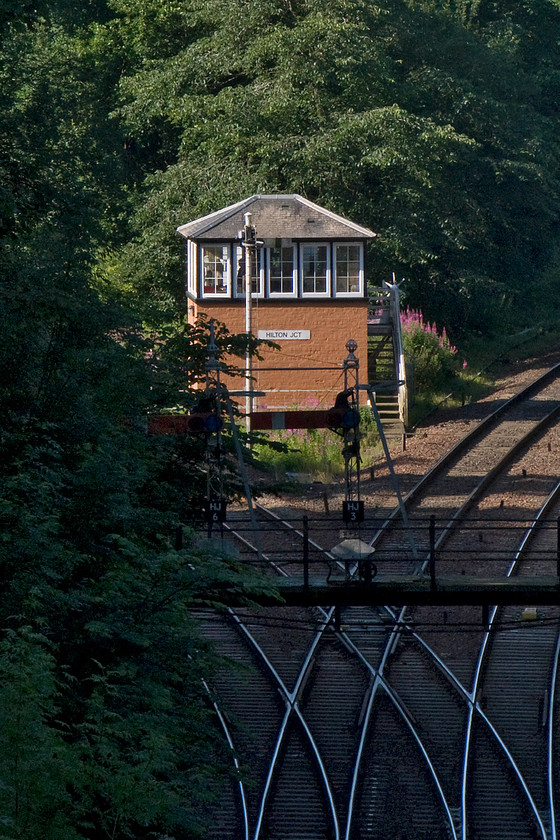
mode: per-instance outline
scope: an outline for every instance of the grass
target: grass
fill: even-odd
[[[253,453],[261,469],[273,476],[276,481],[282,481],[299,477],[309,480],[327,482],[343,475],[345,470],[344,458],[342,454],[343,442],[342,437],[327,429],[293,430],[272,433],[269,438],[270,445],[259,443],[254,446]],[[360,445],[362,459],[367,462],[380,447],[379,439],[372,414],[369,409],[361,408],[360,432],[361,436]]]

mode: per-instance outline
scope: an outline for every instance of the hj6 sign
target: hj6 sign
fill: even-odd
[[[206,508],[207,519],[208,523],[222,523],[226,521],[226,502],[221,499],[209,499]]]

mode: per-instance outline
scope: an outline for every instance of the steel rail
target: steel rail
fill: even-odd
[[[351,825],[357,784],[363,751],[376,692],[380,685],[386,692],[412,732],[426,760],[448,817],[453,836],[456,837],[455,827],[451,811],[432,761],[397,694],[383,676],[382,672],[387,660],[398,642],[402,631],[402,621],[406,608],[402,608],[397,623],[386,646],[382,662],[377,672],[362,655],[357,646],[344,633],[340,634],[372,673],[374,678],[364,718],[364,723],[355,766],[348,810],[346,840],[350,840]],[[468,692],[456,677],[422,639],[414,633],[432,659],[448,677],[465,699],[470,701]],[[499,468],[494,470],[496,475],[535,434],[533,428],[524,439],[513,447],[500,463]],[[500,744],[525,789],[537,818],[539,816],[526,785],[505,743],[497,736]],[[477,496],[490,482],[484,478],[462,509],[463,513],[473,504]],[[449,534],[451,527],[447,526],[441,536]],[[273,518],[282,519],[271,512],[267,511]],[[284,522],[286,526],[295,530],[289,523]],[[328,621],[332,616],[332,610],[327,616]],[[493,734],[497,734],[487,721]],[[546,420],[549,424],[551,417],[547,416]],[[556,415],[557,409],[551,414]],[[265,507],[260,506],[264,512]]]
[[[553,724],[553,715],[557,692],[556,690],[560,656],[560,629],[559,627],[554,655],[550,682],[551,688],[549,694],[548,717],[548,755],[547,770],[551,825],[552,827],[552,840],[556,840],[556,811],[554,789],[553,756],[555,730]]]
[[[289,692],[278,674],[239,617],[231,611],[242,630],[251,641],[275,676],[289,705],[279,733],[263,793],[254,840],[258,840],[264,817],[265,807],[272,783],[276,763],[279,756],[291,709],[296,712],[307,734],[325,779],[328,777],[318,750],[297,703],[297,696],[307,675],[307,671],[324,631],[332,623],[334,607],[328,611],[320,610],[324,617],[320,631],[316,635],[293,692]],[[413,736],[424,758],[448,819],[453,840],[457,840],[452,814],[434,764],[422,740],[397,693],[386,681],[384,677],[367,661],[353,641],[343,632],[336,633],[344,642],[346,647],[356,654],[358,658],[374,678],[373,683],[382,687]],[[287,521],[257,502],[260,511],[280,522],[288,529],[294,531],[303,538],[303,534]],[[363,748],[369,726],[369,721],[375,693],[374,689],[363,720],[361,743]],[[336,839],[340,837],[335,804],[331,794],[330,799]],[[347,812],[346,840],[350,837],[353,794]],[[353,778],[352,789],[354,793],[361,755],[359,750]],[[393,650],[392,640],[387,644],[384,656],[385,662]],[[313,542],[315,548],[330,557],[331,555],[317,543]],[[330,786],[327,790],[330,794]]]
[[[435,545],[436,549],[441,549],[451,535],[452,529],[495,479],[529,443],[547,429],[560,413],[560,406],[554,409],[543,418],[521,439],[514,444],[503,457],[482,479],[469,495],[461,507],[457,509],[449,522],[443,527]],[[470,697],[463,763],[461,806],[462,837],[467,838],[467,788],[470,754],[470,746],[472,742],[473,723],[475,706],[475,698],[478,690],[483,662],[490,635],[490,629],[485,634],[477,664]],[[526,782],[504,743],[500,740],[523,787],[543,833],[543,837],[547,836],[539,813]],[[526,548],[534,529],[526,534],[506,575],[507,578],[512,574],[522,553]],[[490,618],[489,627],[493,627],[498,607],[494,607]],[[538,514],[540,519],[552,503],[548,501]],[[421,567],[424,572],[428,562],[427,558]]]
[[[354,652],[372,675],[373,679],[371,690],[371,696],[368,700],[362,728],[362,735],[354,770],[350,801],[347,814],[346,840],[350,840],[351,825],[356,786],[358,778],[362,752],[369,726],[369,721],[378,684],[383,688],[400,715],[412,733],[427,764],[444,809],[449,821],[449,826],[455,840],[456,836],[454,823],[450,808],[434,764],[421,738],[409,716],[397,693],[386,680],[382,673],[384,665],[394,649],[396,638],[402,632],[398,629],[393,631],[386,646],[380,669],[375,669],[365,658],[357,646],[346,633],[340,631],[336,634],[345,642],[346,647]],[[293,531],[303,538],[303,534],[289,522],[283,519],[272,511],[259,503],[255,503],[259,510],[282,524],[288,529]],[[334,607],[327,611],[320,609],[325,617],[324,629],[333,621]],[[329,557],[333,556],[316,542],[309,540],[315,548]]]
[[[388,684],[385,680],[383,672],[388,660],[398,643],[403,629],[403,619],[407,608],[403,607],[391,631],[379,666],[375,674],[375,678],[371,686],[366,708],[359,745],[356,758],[349,801],[348,810],[346,840],[351,840],[351,826],[354,815],[357,789],[367,734],[376,694],[379,687],[384,687],[390,697],[396,696],[392,689],[387,691]],[[422,746],[421,748],[430,768],[435,783],[449,820],[449,824],[455,840],[456,836],[455,827],[450,808],[437,774],[427,751]],[[410,724],[407,714],[404,719]]]
[[[528,444],[554,421],[560,412],[559,405],[543,418],[509,449],[506,454],[481,480],[442,530],[436,543],[436,548],[441,548],[450,536],[453,528],[459,520],[503,470]],[[404,499],[405,505],[417,497],[443,469],[455,460],[455,456],[467,448],[466,441],[471,444],[480,434],[480,425],[464,438],[421,479]],[[537,390],[537,384],[552,381],[555,377],[549,371],[522,392],[509,400],[506,406],[510,407],[521,402]],[[500,742],[509,760],[525,791],[540,826],[542,821],[525,781],[505,744]],[[466,769],[464,769],[461,797],[461,811],[462,835],[466,839]],[[387,528],[401,511],[400,506],[395,509],[370,542],[372,546],[380,541]],[[473,707],[477,686],[469,702],[467,738],[470,744],[472,728]],[[358,766],[355,771],[350,800],[350,809],[354,804],[355,792],[359,771]],[[502,406],[491,415],[489,426],[495,425],[496,420],[502,416],[506,407]],[[388,643],[386,650],[391,650],[397,645],[400,638],[401,630],[396,628],[394,639]],[[361,760],[365,738],[361,739],[357,762],[361,765]],[[398,625],[402,624],[406,608],[399,612]],[[369,717],[373,703],[373,695],[367,707],[367,716]],[[420,570],[424,571],[429,560],[429,556],[420,566]],[[381,673],[386,660],[385,656],[380,667]],[[377,683],[371,692],[376,691]],[[560,364],[554,370],[560,370]]]
[[[266,654],[240,618],[232,609],[228,611],[259,655],[273,676],[283,696],[287,707],[283,723],[278,736],[273,758],[269,766],[269,770],[262,797],[253,840],[259,840],[266,804],[270,790],[277,761],[291,714],[295,712],[305,731],[318,765],[320,774],[331,809],[331,814],[335,831],[336,840],[339,840],[338,822],[335,803],[329,779],[321,757],[320,752],[298,706],[298,699],[318,645],[326,626],[322,626],[315,635],[299,674],[293,692],[289,690]]]
[[[457,840],[452,814],[434,764],[407,710],[396,691],[388,683],[382,672],[382,667],[390,655],[392,646],[390,640],[386,646],[380,667],[376,669],[363,655],[359,648],[346,633],[340,630],[337,634],[342,638],[347,648],[353,651],[370,672],[373,678],[367,697],[367,705],[362,721],[361,733],[359,746],[355,761],[350,798],[347,811],[345,840],[350,840],[355,797],[364,746],[368,734],[370,718],[376,691],[378,687],[383,688],[411,732],[425,759],[447,816],[454,840]],[[326,616],[330,620],[334,607]]]
[[[549,796],[549,811],[551,830],[551,840],[557,840],[555,805],[553,789],[553,774],[552,770],[554,730],[553,723],[553,716],[556,688],[556,679],[560,654],[560,628],[559,626],[556,642],[550,679],[549,700],[547,712],[548,747],[547,766],[547,784]],[[520,543],[507,576],[513,573],[516,567],[528,551],[531,543],[536,537],[540,525],[560,497],[560,482],[559,480],[548,496]]]
[[[412,627],[405,627],[419,644],[429,655],[433,662],[465,701],[469,710],[476,711],[489,730],[495,738],[498,745],[503,752],[514,773],[528,794],[528,798],[537,819],[541,823],[536,806],[515,760],[505,742],[492,724],[489,718],[476,699],[476,690],[470,692],[449,668],[438,655]],[[466,836],[465,829],[463,825],[462,836]]]
[[[439,549],[450,536],[453,528],[491,483],[528,443],[550,425],[560,411],[560,406],[550,412],[521,438],[481,480],[452,518],[444,527],[436,545]],[[354,809],[356,789],[369,722],[377,689],[382,683],[382,672],[388,657],[398,643],[402,630],[402,622],[406,607],[400,613],[397,626],[388,641],[379,671],[375,676],[367,706],[354,772],[348,812],[346,838],[349,840]],[[542,821],[528,787],[506,744],[501,740],[493,726],[487,721],[488,725],[507,757],[524,790],[532,810],[543,831]],[[468,715],[467,740],[471,737],[474,710],[477,705],[475,700],[478,683],[470,694],[454,677],[453,679],[468,703]],[[433,765],[419,738],[418,743],[424,754],[454,831],[455,830],[450,809]],[[463,776],[461,803],[462,836],[466,837],[466,785],[467,775],[465,769]],[[266,511],[275,519],[282,522],[290,529],[303,536],[299,531],[272,512]],[[425,643],[425,648],[447,673],[452,674]],[[393,691],[388,691],[386,683],[384,687],[388,695],[394,698]],[[260,506],[262,512],[266,510],[264,506]]]
[[[423,484],[430,481],[460,455],[464,451],[470,448],[476,439],[486,434],[496,422],[514,406],[525,401],[529,397],[550,384],[560,375],[560,362],[559,362],[512,397],[507,400],[479,423],[438,460],[435,464],[405,497],[405,503],[412,500],[422,490]]]
[[[547,767],[547,785],[548,789],[551,831],[551,840],[557,840],[556,819],[556,814],[553,785],[553,756],[554,736],[553,715],[556,692],[556,684],[560,654],[560,628],[559,626],[556,642],[550,679],[549,700],[547,718],[547,742],[548,746]],[[545,518],[560,497],[560,480],[546,499],[535,520],[531,525],[521,543],[516,556],[516,560],[525,554],[531,541],[535,538],[539,522]]]
[[[488,627],[483,638],[473,678],[472,688],[470,694],[472,701],[469,707],[469,715],[465,740],[465,750],[463,760],[462,818],[463,836],[466,837],[467,825],[467,786],[472,739],[472,725],[474,713],[474,700],[479,690],[483,665],[488,649],[492,630],[496,621],[498,609],[495,605],[489,617]],[[505,576],[510,577],[514,572],[523,556],[527,552],[530,542],[534,537],[540,523],[560,493],[560,481],[549,495],[523,537],[516,551],[513,559]],[[544,837],[546,837],[546,832],[537,808],[530,796],[531,803],[539,822]],[[528,793],[528,787],[517,769],[520,780]],[[555,840],[556,833],[554,828],[553,840]],[[549,804],[552,810],[552,798]],[[554,827],[554,818],[551,823]]]
[[[557,679],[560,656],[560,627],[559,625],[557,636],[550,678],[549,700],[547,714],[547,743],[548,747],[547,766],[547,782],[549,801],[551,832],[551,840],[557,840],[556,819],[556,810],[554,793],[553,762],[554,736],[555,731],[553,723],[553,716],[556,699],[556,691]],[[539,512],[539,519],[543,519],[557,502],[560,497],[560,480],[546,500]],[[526,552],[526,545],[535,535],[538,526],[534,522],[531,531],[526,536],[519,549],[520,554]]]
[[[279,732],[266,780],[257,818],[253,840],[259,840],[260,833],[264,817],[266,802],[268,798],[277,761],[282,745],[288,722],[293,711],[297,715],[307,736],[319,767],[319,772],[330,804],[336,840],[340,840],[336,809],[330,783],[318,748],[298,706],[296,699],[303,684],[315,650],[325,627],[319,630],[309,650],[305,661],[301,669],[293,693],[289,690],[266,654],[245,625],[242,618],[230,607],[228,613],[257,652],[276,682],[286,705],[285,715]],[[228,531],[246,546],[256,553],[259,559],[267,561],[279,575],[286,577],[287,573],[260,551],[260,549],[232,528],[226,525]],[[216,712],[225,732],[228,744],[235,754],[234,745],[219,707],[213,703]],[[244,788],[242,793],[247,833],[249,825]],[[263,506],[259,505],[260,510],[266,510]]]
[[[349,805],[347,823],[346,840],[350,838],[356,784],[363,748],[367,734],[375,694],[378,687],[382,687],[412,733],[427,763],[448,819],[450,828],[455,839],[457,835],[452,814],[435,767],[423,743],[398,695],[386,680],[381,672],[376,670],[367,661],[353,641],[344,633],[338,633],[344,639],[346,646],[353,650],[365,666],[374,676],[374,688],[370,694],[362,728],[362,735],[355,768],[351,799]],[[502,749],[525,790],[535,816],[539,821],[539,816],[527,786],[507,747],[476,702],[475,706]],[[433,661],[448,678],[464,698],[469,701],[469,693],[445,664],[417,633],[412,634],[429,654]],[[381,670],[391,654],[403,630],[402,621],[403,610],[385,648]],[[285,729],[283,724],[267,782],[267,791],[264,795],[259,820],[259,828],[264,816],[264,808],[273,774],[273,765],[279,753],[282,739]],[[283,523],[285,527],[303,536],[296,528],[263,506],[259,505],[262,512]],[[325,614],[325,619],[321,633],[332,620],[334,608]],[[296,710],[305,729],[307,725],[302,715]],[[317,645],[321,634],[317,634],[316,641]],[[319,761],[320,755],[317,749],[316,754]],[[275,672],[277,678],[281,683],[281,678]],[[247,629],[241,625],[249,637]],[[321,550],[319,545],[315,543],[316,547]],[[267,658],[262,652],[263,659]]]
[[[207,683],[204,679],[202,682],[212,705],[221,725],[233,757],[233,761],[235,768],[239,775],[241,770],[239,761],[236,754],[233,740],[225,717],[221,711],[218,703],[214,699]],[[245,840],[249,840],[249,818],[245,788],[242,778],[238,778],[237,782],[240,793],[242,813],[243,814],[244,836]]]
[[[507,745],[497,731],[490,718],[486,715],[477,703],[476,708],[481,717],[489,728],[493,735],[497,743],[501,746],[525,793],[529,804],[540,828],[543,840],[547,839],[547,833],[540,814],[525,780],[519,769],[517,764]],[[467,840],[467,833],[462,836]],[[464,827],[466,832],[466,823]]]
[[[262,512],[274,520],[284,525],[287,529],[291,530],[304,540],[304,533],[298,529],[286,520],[272,510],[264,506],[259,502],[255,502],[255,507]],[[318,543],[312,539],[308,538],[308,544],[323,554],[331,561],[335,560],[332,554]]]
[[[469,736],[469,730],[472,726],[475,711],[478,713],[494,737],[498,745],[503,752],[525,792],[532,810],[540,826],[544,829],[543,823],[528,787],[518,766],[507,745],[495,728],[489,718],[476,699],[478,684],[470,692],[456,676],[422,638],[411,628],[412,633],[420,645],[424,647],[448,678],[466,702],[468,714],[467,727],[465,738],[465,751]],[[463,760],[463,778],[461,788],[461,814],[462,838],[467,838],[466,809],[466,764]],[[493,618],[497,609],[495,606],[492,617]],[[546,837],[545,831],[542,837]]]
[[[268,557],[268,555],[262,552],[259,547],[255,546],[227,523],[223,523],[225,529],[235,537],[235,539],[242,543],[248,548],[256,553],[258,559],[267,563],[281,576],[289,577],[288,573],[284,571],[284,570]],[[254,507],[257,507],[256,502]]]
[[[435,542],[435,549],[441,549],[449,539],[456,524],[476,502],[505,468],[510,466],[518,455],[537,437],[548,430],[549,426],[560,416],[560,403],[544,417],[508,450],[502,457],[482,478],[469,494],[461,506],[457,508],[450,520],[442,527],[439,535]],[[429,555],[422,563],[421,570],[425,572],[429,559]]]
[[[406,507],[423,492],[425,487],[437,476],[453,463],[460,455],[468,450],[476,440],[488,433],[501,417],[513,407],[522,402],[537,391],[545,387],[560,375],[560,362],[531,383],[527,387],[510,398],[480,422],[436,462],[404,497],[403,502]],[[370,546],[376,546],[378,540],[400,513],[400,507],[396,506],[380,527],[370,542]]]
[[[547,383],[555,377],[560,365],[557,365],[521,392],[506,402],[488,418],[480,424],[451,450],[445,457],[444,455],[432,469],[410,492],[407,496],[405,501],[409,502],[415,498],[421,491],[422,487],[428,484],[431,479],[440,472],[455,459],[458,452],[465,451],[468,445],[473,442],[476,438],[481,436],[484,430],[489,429],[496,423],[497,419],[503,415],[509,407],[525,399],[530,395],[534,393],[542,383]],[[381,667],[381,673],[378,671],[374,679],[374,683],[383,687],[387,695],[391,697],[393,703],[410,727],[412,723],[408,718],[405,708],[397,704],[398,698],[382,678],[382,670],[389,654],[392,651],[400,636],[400,630],[394,630],[390,635],[389,640],[386,646]],[[351,824],[356,786],[357,768],[361,762],[361,754],[363,750],[366,735],[369,725],[369,720],[373,704],[373,700],[377,687],[370,694],[368,705],[362,728],[362,735],[358,752],[357,763],[355,767],[352,789],[351,803],[349,804],[346,834],[346,838],[350,838]],[[498,741],[502,746],[508,756],[514,770],[519,772],[512,757],[509,753],[505,744],[501,741],[499,735],[492,726],[490,722],[476,703],[474,694],[468,708],[474,708],[475,706],[485,720]],[[455,829],[451,813],[442,791],[440,787],[442,799],[447,812],[455,837]],[[390,516],[384,526],[380,530],[379,534],[384,530],[386,525],[401,511],[397,508]],[[303,536],[298,530],[286,523],[287,527],[292,528],[299,536]],[[542,826],[538,813],[534,808],[534,803],[532,803],[534,813]],[[332,812],[336,820],[336,810],[332,800]],[[457,681],[456,682],[463,692],[467,692],[462,685]],[[287,576],[287,573],[277,567],[277,571]],[[437,774],[434,767],[433,778],[437,780]],[[300,711],[300,719],[303,726],[305,724]],[[320,550],[322,550],[320,546],[313,542],[313,545]],[[265,801],[263,801],[263,807],[260,812],[264,815],[264,807]],[[523,778],[519,775],[520,783],[524,784]],[[281,519],[277,515],[271,514],[274,518]],[[527,788],[526,792],[530,799],[530,793]],[[515,449],[521,446],[520,444],[511,448]],[[294,702],[293,708],[297,708],[297,703]],[[317,757],[320,761],[320,757],[317,751]],[[404,610],[400,615],[404,617]],[[433,650],[432,655],[436,656]],[[429,756],[425,755],[428,761]],[[327,551],[326,556],[330,556]],[[324,632],[324,626],[321,633]],[[319,639],[317,635],[317,644]],[[551,715],[548,716],[550,721]],[[374,537],[372,544],[376,538]],[[429,646],[425,647],[429,650]]]

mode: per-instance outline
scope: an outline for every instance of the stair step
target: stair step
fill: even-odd
[[[383,319],[384,323],[374,322],[370,319],[368,326],[368,364],[370,384],[375,395],[375,404],[385,436],[389,437],[402,436],[405,432],[404,424],[401,418],[399,399],[396,389],[396,365],[392,326]],[[377,394],[376,386],[381,390]]]
[[[382,421],[382,426],[385,437],[401,437],[405,434],[405,430],[404,425],[401,421],[397,423],[389,423],[387,424]]]

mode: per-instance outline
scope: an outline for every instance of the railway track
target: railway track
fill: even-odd
[[[303,609],[230,610],[227,614],[200,613],[203,634],[239,667],[217,673],[211,690],[224,733],[243,772],[213,814],[208,837],[254,840],[370,840],[435,840],[445,838],[488,840],[557,840],[556,778],[560,769],[560,750],[555,737],[560,713],[556,686],[559,660],[558,607],[541,610],[541,621],[521,622],[521,608],[493,609],[484,628],[479,611],[468,608],[397,610],[385,608],[342,608],[339,627],[333,621],[333,610]],[[434,516],[438,564],[468,563],[469,573],[484,572],[493,551],[493,574],[497,564],[504,575],[533,573],[555,557],[554,533],[544,525],[560,513],[555,476],[540,475],[537,482],[529,466],[536,452],[548,451],[551,435],[557,435],[560,383],[556,367],[482,423],[417,484],[404,500],[410,527],[405,529],[398,508],[380,523],[366,523],[359,534],[376,548],[376,564],[392,570],[421,573],[429,551],[427,522]],[[244,533],[245,548],[275,575],[301,574],[301,528],[273,517],[274,524],[259,527],[259,545],[251,547],[256,534]],[[324,547],[315,539],[311,547],[315,569],[332,570],[330,550],[339,538],[339,529],[324,518]],[[524,480],[532,485],[521,509],[515,505],[516,493]],[[271,523],[271,513],[259,508],[258,519]]]

